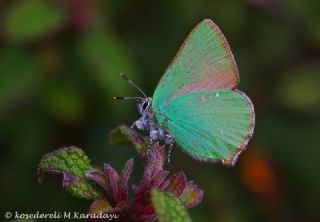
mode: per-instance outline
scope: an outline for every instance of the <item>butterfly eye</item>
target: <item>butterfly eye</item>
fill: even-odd
[[[148,104],[148,102],[144,102],[142,105],[142,109],[145,110],[147,108]]]

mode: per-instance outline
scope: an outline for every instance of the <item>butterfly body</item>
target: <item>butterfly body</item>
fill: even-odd
[[[147,130],[149,133],[149,137],[151,141],[151,142],[156,141],[164,141],[165,144],[172,146],[174,145],[174,140],[173,138],[168,131],[167,131],[162,127],[161,126],[156,119],[155,113],[152,107],[152,98],[148,98],[142,99],[137,105],[138,111],[140,112],[141,116],[138,120],[133,123],[131,127],[135,127],[141,130]]]
[[[253,105],[249,97],[236,88],[239,82],[238,70],[229,46],[220,29],[210,20],[206,19],[199,23],[192,31],[181,47],[160,81],[154,93],[153,98],[142,99],[138,104],[138,109],[142,117],[132,124],[139,129],[149,131],[151,141],[162,141],[172,147],[175,142],[188,154],[197,159],[208,162],[221,162],[229,167],[234,165],[240,153],[244,150],[252,136],[255,123],[255,115]]]

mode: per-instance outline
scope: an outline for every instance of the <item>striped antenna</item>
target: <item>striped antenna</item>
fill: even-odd
[[[116,100],[123,100],[138,99],[145,99],[142,97],[125,97],[113,96],[113,99]]]
[[[120,76],[125,80],[131,85],[141,92],[142,95],[147,99],[148,98],[146,94],[131,80],[124,74],[122,73],[120,73]]]

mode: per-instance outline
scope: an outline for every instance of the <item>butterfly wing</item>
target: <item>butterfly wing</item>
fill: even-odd
[[[182,45],[172,62],[166,70],[155,91],[153,97],[153,108],[161,110],[164,105],[170,102],[174,97],[194,91],[214,89],[234,89],[237,85],[239,81],[239,77],[236,65],[232,53],[226,40],[219,28],[210,20],[206,19],[199,23],[192,31]]]
[[[175,139],[182,149],[195,158],[205,161],[220,161],[227,165],[233,166],[238,156],[245,148],[253,133],[254,125],[255,121],[254,110],[252,103],[248,97],[242,92],[237,90],[229,90],[219,89],[217,90],[212,90],[193,92],[176,97],[168,104],[163,113],[156,113],[156,117],[159,122]]]
[[[152,106],[159,124],[170,132],[182,149],[195,158],[206,161],[221,161],[226,165],[233,165],[237,157],[245,148],[252,135],[254,127],[254,108],[249,98],[243,93],[235,89],[239,81],[238,71],[230,48],[220,29],[210,20],[202,20],[192,31],[184,42],[173,60],[165,72],[154,93]]]

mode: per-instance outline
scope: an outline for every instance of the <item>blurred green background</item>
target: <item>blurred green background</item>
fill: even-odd
[[[43,154],[64,146],[74,145],[84,149],[95,165],[101,166],[106,161],[120,170],[126,160],[134,155],[136,163],[131,183],[137,183],[141,177],[142,167],[132,147],[108,145],[108,133],[119,124],[129,125],[139,117],[134,101],[113,101],[112,96],[135,96],[139,93],[119,77],[119,73],[124,72],[151,96],[164,70],[191,29],[204,18],[210,18],[220,27],[230,44],[239,68],[241,79],[239,88],[251,97],[256,109],[256,127],[254,136],[247,151],[242,154],[235,168],[226,168],[222,166],[197,162],[178,149],[173,150],[172,162],[168,167],[172,173],[181,170],[205,191],[204,201],[190,212],[193,221],[237,222],[252,221],[320,221],[320,144],[320,2],[316,0],[189,0],[154,1],[142,0],[131,1],[107,0],[62,0],[14,1],[0,1],[0,141],[1,197],[0,206],[2,219],[5,211],[33,212],[74,211],[87,212],[89,202],[77,199],[64,192],[61,185],[61,175],[47,176],[43,185],[37,183],[37,165]]]

